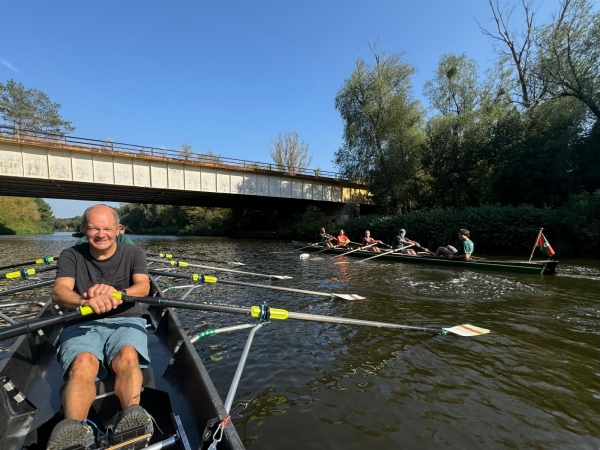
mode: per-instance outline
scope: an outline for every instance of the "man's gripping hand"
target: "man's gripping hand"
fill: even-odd
[[[88,289],[88,291],[84,292],[82,296],[85,300],[84,305],[92,308],[96,314],[106,313],[122,304],[123,301],[109,295],[114,292],[118,292],[114,287],[104,284],[96,284]]]

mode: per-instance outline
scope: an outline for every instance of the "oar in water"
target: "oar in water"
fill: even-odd
[[[382,256],[397,252],[400,249],[394,249],[384,252],[382,252],[374,256],[364,259],[356,261],[353,262],[357,263],[362,263],[362,262],[377,258],[381,256]]]
[[[6,289],[0,291],[0,296],[5,296],[10,294],[24,291],[54,284],[54,280],[47,280],[38,282]]]
[[[278,279],[282,280],[293,279],[289,276],[277,275],[273,275],[257,273],[248,272],[236,270],[217,267],[207,266],[190,263],[183,261],[173,260],[167,261],[159,259],[148,258],[148,261],[161,263],[168,264],[173,267],[193,267],[206,269],[247,275],[254,276],[264,277],[272,279]]]
[[[243,266],[246,264],[239,262],[224,261],[209,259],[205,259],[185,256],[181,256],[173,255],[169,253],[160,253],[158,254],[147,254],[147,256],[158,256],[165,259],[169,260],[174,259],[184,259],[203,262],[207,262],[227,264],[232,265],[239,266]]]
[[[304,290],[284,287],[266,285],[227,280],[220,280],[215,277],[198,274],[184,274],[160,271],[159,270],[149,269],[149,274],[158,275],[158,274],[170,277],[191,280],[200,283],[216,283],[240,286],[252,287],[305,294],[333,298],[340,298],[346,300],[361,300],[366,298],[355,294],[348,294],[328,293]]]
[[[19,271],[9,272],[3,276],[8,279],[25,278],[26,279],[35,274],[58,269],[56,265],[45,267],[37,269],[31,268],[25,268]]]
[[[382,328],[401,329],[413,331],[427,332],[445,335],[449,333],[461,336],[475,336],[487,334],[490,330],[468,324],[460,325],[448,328],[421,327],[374,321],[302,313],[292,312],[282,309],[271,308],[264,304],[259,306],[243,307],[222,306],[158,297],[132,297],[124,296],[119,292],[110,294],[126,302],[136,302],[163,307],[171,307],[187,309],[248,315],[258,320],[284,320],[289,319],[329,323],[336,323],[352,325],[361,325]]]
[[[375,245],[377,244],[375,243],[374,243],[366,246],[343,253],[332,257],[331,259],[333,259],[337,258],[341,256],[344,256],[357,251],[366,249]]]
[[[10,269],[13,268],[21,266],[37,264],[40,265],[40,264],[44,264],[48,265],[57,260],[58,260],[58,257],[54,257],[46,256],[46,257],[38,259],[20,263],[2,266],[0,266],[0,270]]]

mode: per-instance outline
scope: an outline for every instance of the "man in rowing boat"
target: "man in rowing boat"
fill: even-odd
[[[149,365],[145,320],[141,316],[141,305],[137,303],[124,303],[108,294],[119,291],[129,296],[145,296],[149,294],[150,286],[145,253],[136,246],[117,243],[119,217],[115,210],[105,205],[96,205],[87,209],[83,215],[82,226],[88,240],[88,245],[78,245],[64,250],[60,255],[52,298],[55,303],[64,308],[73,310],[80,306],[90,306],[97,315],[68,323],[60,336],[59,360],[66,380],[62,398],[65,419],[55,427],[49,440],[47,449],[56,450],[80,445],[87,449],[94,448],[94,437],[92,429],[86,422],[91,405],[96,395],[95,380],[104,378],[110,369],[115,375],[114,390],[123,410],[116,415],[113,427],[114,442],[119,442],[119,435],[131,429],[144,426],[146,435],[153,432],[152,420],[139,404],[142,384],[142,368]]]
[[[400,253],[405,254],[416,255],[415,251],[411,248],[407,247],[418,246],[420,245],[416,242],[411,240],[406,237],[406,229],[400,229],[398,235],[394,239],[392,243],[392,249],[396,250],[400,250]]]
[[[459,229],[458,236],[460,240],[460,243],[458,251],[451,246],[443,247],[439,247],[436,252],[434,256],[441,256],[445,257],[449,259],[458,260],[470,260],[472,254],[474,250],[474,243],[470,239],[470,234],[469,230],[465,229]]]
[[[381,250],[376,246],[372,244],[379,244],[377,243],[383,244],[383,242],[370,237],[370,232],[371,231],[367,230],[365,232],[365,236],[362,241],[362,244],[363,248],[369,246],[371,246],[367,249],[376,252],[381,252]]]
[[[332,236],[327,233],[326,234],[325,228],[321,228],[319,236],[320,236],[320,245],[321,245],[325,247],[333,248],[334,246],[331,241],[335,239],[336,238]]]

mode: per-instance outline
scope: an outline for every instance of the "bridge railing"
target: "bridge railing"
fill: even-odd
[[[286,168],[273,163],[268,163],[224,157],[210,152],[204,153],[187,152],[180,150],[173,150],[148,146],[115,142],[109,138],[102,140],[23,129],[8,126],[0,125],[0,139],[5,138],[56,147],[77,147],[102,153],[127,154],[134,157],[146,157],[179,161],[192,164],[207,165],[223,168],[232,168],[253,171],[265,171],[294,176],[296,175],[311,176],[318,178],[351,181],[337,173],[313,168],[295,167]]]

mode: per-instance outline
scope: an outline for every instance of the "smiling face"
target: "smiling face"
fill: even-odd
[[[115,212],[109,207],[102,205],[98,205],[89,209],[87,213],[87,221],[85,231],[89,244],[92,249],[103,253],[111,249],[115,244],[118,231],[118,224],[116,221]]]

